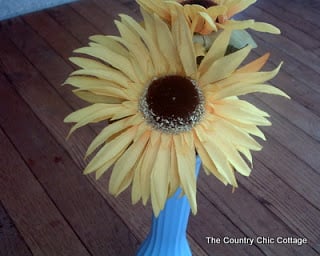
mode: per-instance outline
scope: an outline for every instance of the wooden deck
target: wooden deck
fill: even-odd
[[[88,145],[102,126],[96,125],[80,129],[68,141],[64,140],[71,126],[63,124],[64,117],[85,104],[73,95],[70,87],[60,87],[62,83],[74,68],[68,60],[74,49],[87,44],[89,35],[102,33],[111,34],[117,33],[113,21],[119,12],[138,17],[138,10],[133,0],[84,0],[0,23],[0,256],[56,256],[80,256],[133,255],[148,231],[150,224],[150,207],[145,208],[140,205],[131,206],[129,193],[125,193],[116,199],[107,193],[108,174],[97,182],[93,177],[81,175],[85,164],[83,156]],[[273,126],[262,128],[267,137],[263,151],[254,154],[254,170],[249,178],[239,177],[239,188],[233,194],[230,187],[225,187],[212,176],[207,177],[201,172],[198,183],[198,214],[191,217],[188,232],[189,239],[194,255],[243,256],[277,255],[282,256],[300,255],[309,256],[320,255],[320,60],[320,3],[315,0],[259,0],[256,4],[243,13],[241,18],[251,18],[272,23],[281,28],[283,34],[279,36],[257,33],[252,33],[259,46],[251,56],[255,57],[269,51],[273,54],[267,68],[273,68],[283,59],[285,63],[280,74],[272,82],[284,90],[292,97],[291,102],[282,98],[263,95],[248,96],[247,98],[271,114]],[[308,243],[304,245],[269,243],[248,245],[208,244],[206,237],[221,238],[227,237],[242,238],[256,238],[260,236],[272,238],[283,237],[307,238]]]

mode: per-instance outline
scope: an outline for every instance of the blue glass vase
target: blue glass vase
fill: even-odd
[[[192,254],[187,238],[187,228],[190,211],[190,206],[186,196],[181,196],[181,189],[180,187],[172,197],[168,199],[163,210],[160,213],[158,217],[152,216],[152,223],[150,231],[146,239],[142,244],[137,252],[137,256],[191,256]],[[197,177],[199,172],[201,161],[197,156],[195,170]]]

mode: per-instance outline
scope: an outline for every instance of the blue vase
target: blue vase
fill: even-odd
[[[187,238],[187,228],[190,211],[190,206],[186,196],[180,196],[182,191],[180,187],[172,197],[168,199],[163,210],[162,210],[157,218],[153,214],[151,229],[145,241],[143,242],[138,251],[137,256],[191,256],[192,254]],[[199,172],[201,161],[197,156],[195,170],[197,177]]]

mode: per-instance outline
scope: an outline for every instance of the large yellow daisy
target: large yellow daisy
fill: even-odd
[[[267,23],[259,22],[255,22],[253,19],[240,21],[230,19],[236,14],[242,11],[257,1],[255,0],[182,0],[136,0],[142,8],[151,13],[156,13],[163,19],[170,23],[171,22],[172,12],[175,8],[174,3],[184,7],[183,8],[184,14],[192,31],[205,35],[219,30],[220,29],[230,29],[241,30],[249,28],[258,31],[279,34],[280,30],[272,25]]]
[[[268,114],[238,97],[247,93],[260,92],[287,96],[283,91],[263,83],[272,78],[278,73],[280,66],[271,72],[258,72],[269,57],[266,55],[240,68],[238,68],[250,51],[249,46],[226,56],[225,53],[231,32],[227,29],[222,32],[204,57],[200,65],[196,63],[195,47],[192,41],[192,33],[183,15],[176,15],[170,27],[156,15],[144,14],[144,27],[129,16],[121,15],[121,21],[115,21],[121,36],[105,36],[99,35],[91,37],[92,42],[86,47],[75,50],[76,53],[85,54],[92,58],[74,57],[70,60],[81,68],[71,74],[65,83],[77,87],[74,91],[77,95],[93,104],[70,114],[64,121],[76,123],[70,132],[85,125],[105,120],[111,121],[92,142],[87,151],[87,156],[97,152],[84,170],[85,175],[95,172],[97,179],[113,165],[113,170],[110,178],[109,192],[117,196],[132,184],[132,202],[136,204],[141,198],[144,205],[150,197],[154,213],[157,216],[170,196],[180,187],[187,196],[194,214],[197,210],[195,165],[196,153],[200,156],[206,173],[214,175],[225,184],[237,187],[235,171],[248,177],[251,170],[247,164],[252,161],[250,150],[261,150],[260,146],[251,135],[264,139],[264,135],[256,126],[270,125]],[[241,155],[247,158],[246,162]]]

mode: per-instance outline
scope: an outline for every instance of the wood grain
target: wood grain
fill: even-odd
[[[0,255],[11,256],[19,255],[30,256],[32,255],[31,252],[25,242],[16,228],[12,220],[4,208],[0,200]]]
[[[1,94],[5,96],[6,101],[2,101],[0,105],[0,109],[11,108],[15,108],[14,119],[7,117],[8,112],[1,112],[1,118],[8,120],[1,125],[8,133],[8,135],[14,144],[21,152],[22,158],[26,161],[39,182],[46,188],[46,191],[57,207],[64,215],[69,224],[94,255],[131,255],[136,249],[137,241],[130,231],[115,214],[98,192],[92,187],[86,178],[71,160],[67,154],[54,140],[45,128],[34,115],[27,105],[20,101],[12,89],[8,86],[1,86]],[[29,123],[24,129],[20,129],[25,123]],[[119,239],[119,237],[125,237],[128,239]],[[89,231],[94,229],[94,233]]]
[[[0,185],[1,189],[0,198],[3,204],[6,208],[10,216],[16,224],[18,228],[33,254],[41,256],[46,255],[89,255],[89,253],[52,202],[41,185],[38,182],[25,164],[18,153],[5,135],[0,129],[0,165],[2,168],[0,175]]]
[[[87,105],[72,94],[70,87],[60,85],[75,68],[68,60],[73,50],[87,44],[89,36],[100,33],[117,34],[113,20],[119,18],[117,13],[126,13],[140,20],[139,8],[133,0],[82,0],[71,4],[58,7],[1,23],[0,32],[0,152],[0,184],[5,193],[0,194],[5,213],[0,211],[0,215],[12,221],[16,226],[6,230],[5,240],[0,240],[0,255],[4,248],[15,256],[22,256],[18,243],[26,250],[26,255],[58,255],[57,250],[75,255],[133,255],[139,244],[145,238],[150,226],[150,206],[131,205],[130,189],[116,198],[108,194],[109,172],[97,181],[91,176],[83,176],[81,172],[87,163],[83,158],[87,146],[106,123],[91,125],[80,129],[67,142],[65,138],[70,126],[63,123],[64,117],[73,111]],[[239,177],[239,187],[233,194],[230,187],[225,187],[212,176],[208,177],[201,172],[198,183],[198,214],[190,218],[188,236],[194,255],[266,255],[270,256],[297,255],[315,256],[320,254],[320,190],[318,185],[320,181],[319,163],[320,147],[320,91],[319,87],[320,67],[318,32],[320,27],[316,21],[320,16],[318,1],[261,0],[237,17],[244,19],[253,19],[270,22],[284,30],[281,36],[251,32],[260,47],[254,50],[248,59],[253,59],[268,51],[273,54],[265,69],[273,69],[282,59],[286,63],[272,83],[284,90],[293,98],[290,102],[282,98],[259,94],[244,98],[271,114],[273,126],[262,128],[267,138],[266,142],[260,141],[264,147],[263,151],[254,153],[254,167],[251,177]],[[213,245],[206,242],[205,236],[221,237],[295,236],[308,238],[308,244],[304,246],[271,244],[237,245]],[[23,201],[12,196],[15,192],[22,195]],[[34,237],[39,229],[43,232],[41,237]],[[28,215],[34,211],[40,219]],[[66,242],[66,237],[71,237],[71,243]],[[58,238],[51,234],[63,234]]]

